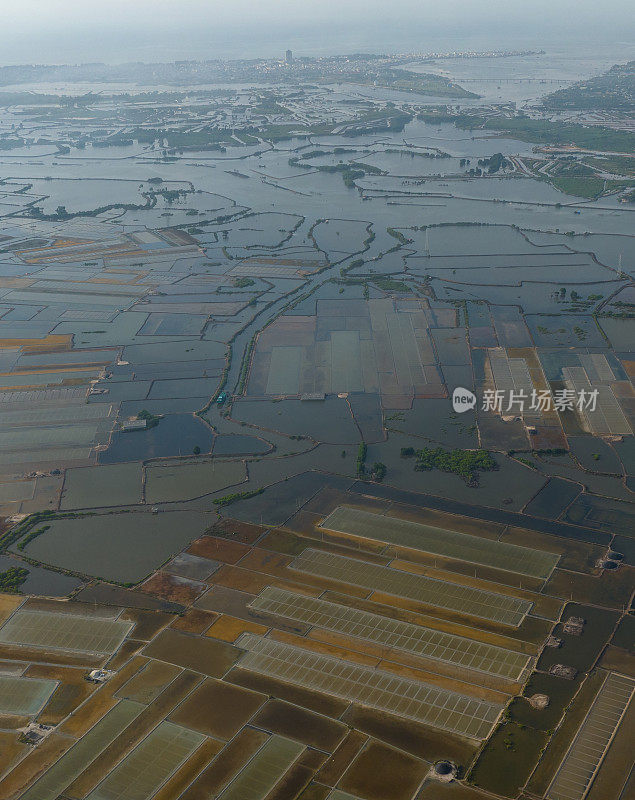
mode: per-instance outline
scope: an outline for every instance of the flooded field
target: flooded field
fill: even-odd
[[[185,544],[198,536],[209,523],[207,515],[195,512],[178,511],[160,514],[140,513],[117,514],[69,519],[51,520],[50,529],[26,546],[25,554],[45,564],[68,569],[81,574],[101,577],[121,583],[136,582],[169,557],[182,549]]]

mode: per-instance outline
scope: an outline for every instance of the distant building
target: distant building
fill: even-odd
[[[114,671],[102,669],[94,669],[89,672],[85,679],[90,682],[100,684],[105,682],[112,677],[115,673]]]
[[[288,49],[286,53],[285,59],[287,64],[292,64],[293,62],[293,55],[292,50]]]
[[[315,393],[307,393],[300,396],[301,401],[325,401],[325,393],[313,392]]]

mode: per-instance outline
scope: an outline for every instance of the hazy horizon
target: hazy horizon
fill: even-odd
[[[349,0],[345,3],[283,0],[235,0],[230,5],[213,0],[182,0],[177,4],[160,0],[136,0],[133,6],[123,0],[112,0],[108,4],[73,0],[25,0],[18,5],[0,0],[3,23],[0,32],[0,64],[154,61],[215,58],[253,58],[278,56],[288,46],[307,55],[331,54],[361,50],[392,52],[412,52],[454,49],[565,48],[592,41],[598,49],[610,47],[617,59],[633,58],[635,36],[630,4],[622,0],[611,0],[603,5],[602,18],[598,21],[596,4],[566,0],[556,5],[546,0],[537,0],[529,7],[519,0],[493,2],[450,0],[441,6],[428,0],[396,0],[388,7],[377,0]]]

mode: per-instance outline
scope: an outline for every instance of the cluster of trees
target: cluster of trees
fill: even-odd
[[[508,166],[508,161],[501,153],[497,153],[488,158],[478,160],[479,167],[486,168],[489,174],[493,174],[499,171],[499,170]]]
[[[560,110],[564,109],[616,111],[629,111],[633,104],[635,84],[635,61],[631,61],[625,64],[613,66],[608,72],[601,76],[593,77],[557,91],[542,99],[542,104],[547,108]]]
[[[402,132],[406,124],[412,120],[412,116],[407,113],[393,112],[387,116],[382,112],[376,112],[381,114],[381,118],[377,119],[373,119],[376,113],[372,113],[356,121],[355,124],[343,131],[341,135],[353,137],[362,134],[379,133],[387,131]]]
[[[387,472],[387,468],[385,464],[381,462],[375,462],[372,467],[371,475],[372,479],[378,482],[381,482],[385,476]]]
[[[405,282],[386,277],[372,278],[372,283],[380,289],[384,291],[409,292],[410,288]]]
[[[152,144],[157,141],[161,143],[166,142],[169,148],[179,150],[195,149],[216,150],[224,151],[223,145],[232,144],[238,144],[232,138],[231,131],[211,128],[205,128],[201,130],[171,130],[156,128],[143,128],[137,127],[127,134],[125,138],[135,140],[141,143]],[[120,144],[115,137],[111,136],[105,141],[111,144]]]
[[[368,477],[373,481],[381,482],[387,473],[387,468],[385,464],[381,462],[374,462],[368,474],[367,471],[366,463],[367,455],[367,446],[365,442],[361,442],[358,448],[356,464],[356,473],[358,477],[364,479]],[[342,456],[345,457],[345,451],[342,451]]]
[[[137,415],[137,419],[142,420],[146,420],[146,428],[150,428],[154,427],[158,425],[161,418],[162,417],[154,415],[146,409],[142,409]]]
[[[441,471],[455,474],[460,476],[470,485],[474,486],[478,485],[478,473],[484,471],[490,471],[498,469],[497,463],[488,451],[480,449],[475,451],[458,449],[450,450],[440,448],[424,448],[415,452],[416,458],[415,471],[428,471],[436,468]],[[411,449],[405,447],[402,451],[402,457],[406,451]]]
[[[255,281],[252,279],[245,276],[235,278],[234,283],[234,288],[246,288],[255,285]]]
[[[405,245],[412,241],[412,239],[407,238],[402,232],[392,227],[387,227],[387,231],[389,235],[398,240],[400,244]]]
[[[168,204],[172,203],[182,197],[185,197],[191,191],[184,189],[169,189],[165,188],[158,190],[153,190],[153,194],[162,196]]]
[[[493,174],[510,165],[508,161],[501,153],[497,153],[488,158],[478,160],[478,166],[472,168],[467,171],[467,175],[478,176],[482,176],[486,170],[488,174]],[[465,166],[470,163],[469,159],[461,159],[460,165]]]
[[[22,585],[26,580],[29,574],[29,570],[21,567],[11,567],[4,572],[0,572],[0,592],[5,593],[18,593]]]

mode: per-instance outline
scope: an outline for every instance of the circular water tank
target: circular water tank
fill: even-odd
[[[449,782],[456,776],[456,768],[454,764],[447,760],[442,760],[435,763],[433,768],[435,777],[440,781]]]

